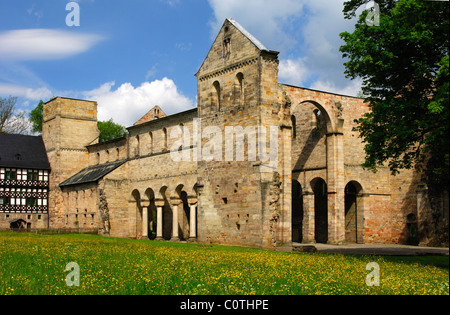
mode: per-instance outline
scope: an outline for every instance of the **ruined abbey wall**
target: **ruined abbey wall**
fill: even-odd
[[[354,129],[356,120],[370,109],[362,99],[287,85],[278,82],[278,52],[269,50],[231,19],[227,19],[197,73],[198,108],[166,117],[162,107],[155,106],[132,126],[127,128],[130,136],[97,144],[96,102],[57,98],[44,105],[43,137],[51,164],[49,210],[51,228],[82,228],[98,230],[101,235],[158,240],[181,240],[273,248],[290,245],[294,242],[311,243],[418,243],[417,229],[427,235],[422,218],[429,216],[426,189],[421,188],[421,177],[412,170],[406,170],[394,177],[385,166],[374,173],[361,167],[364,157],[364,144]],[[273,148],[277,157],[271,155]]]

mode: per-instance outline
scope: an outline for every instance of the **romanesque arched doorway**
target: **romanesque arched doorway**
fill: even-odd
[[[292,242],[302,242],[303,238],[302,228],[303,224],[303,200],[302,189],[301,185],[297,180],[293,180],[292,183]]]
[[[348,243],[359,243],[363,242],[362,238],[363,234],[362,212],[361,201],[361,192],[362,188],[360,184],[356,182],[352,181],[345,186],[345,241]]]
[[[328,196],[327,185],[323,179],[319,178],[320,179],[315,180],[313,185],[314,199],[314,204],[315,226],[315,241],[318,243],[326,243],[328,240]]]

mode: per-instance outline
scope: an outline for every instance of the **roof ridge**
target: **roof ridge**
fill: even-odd
[[[227,18],[228,21],[234,26],[245,36],[260,50],[270,51],[269,50],[266,46],[265,46],[255,37],[249,32],[240,24],[232,18]]]

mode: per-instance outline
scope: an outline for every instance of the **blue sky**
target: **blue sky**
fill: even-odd
[[[348,21],[343,18],[341,0],[112,0],[78,0],[80,11],[80,26],[69,27],[66,23],[68,0],[0,0],[0,97],[18,96],[17,110],[31,111],[41,99],[46,101],[55,96],[61,96],[93,100],[98,102],[98,120],[112,119],[117,122],[127,126],[131,125],[155,105],[161,106],[166,113],[171,114],[196,107],[196,81],[195,76],[225,19],[231,16],[270,49],[279,51],[280,67],[279,82],[354,96],[360,89],[360,82],[346,79],[339,47],[342,43],[339,37],[341,31],[352,30],[356,20]]]

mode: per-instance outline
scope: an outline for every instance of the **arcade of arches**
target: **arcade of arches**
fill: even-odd
[[[183,189],[183,185],[179,185],[171,196],[166,186],[159,189],[156,194],[152,188],[148,188],[143,195],[136,189],[131,193],[132,197],[130,201],[136,209],[136,231],[137,237],[143,239],[176,241],[183,240],[194,241],[197,237],[197,193],[189,194]]]
[[[327,243],[328,239],[328,192],[326,182],[321,178],[317,178],[311,182],[311,192],[302,189],[301,184],[296,180],[292,180],[292,241],[302,243]],[[364,238],[362,192],[362,187],[358,182],[350,181],[345,187],[345,243],[364,243]]]

